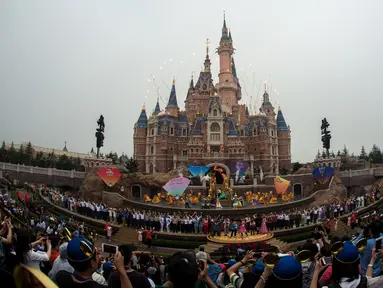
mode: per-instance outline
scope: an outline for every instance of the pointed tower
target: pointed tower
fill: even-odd
[[[147,135],[148,129],[148,121],[146,112],[145,105],[143,105],[142,109],[137,122],[136,122],[134,126],[133,147],[133,157],[137,160],[139,164],[139,168],[141,172],[144,172],[146,168],[146,163],[145,159],[146,155],[146,142],[148,134]]]
[[[158,112],[159,114],[161,110],[160,109],[159,98],[157,98],[157,102],[154,110],[153,115],[158,115]]]
[[[291,140],[290,129],[286,122],[282,112],[280,106],[278,106],[278,111],[276,119],[277,125],[278,150],[279,156],[279,169],[283,168],[289,170],[291,169]]]
[[[64,152],[68,152],[67,145],[66,147],[67,142],[65,140],[65,145],[63,149]]]
[[[142,108],[140,115],[137,122],[136,123],[137,128],[145,128],[146,130],[147,126],[147,119],[148,121],[147,117],[145,105],[143,105]]]
[[[175,79],[173,79],[173,82],[170,94],[168,103],[166,107],[166,110],[171,116],[179,118],[178,117],[179,108],[178,106],[176,93],[175,86]]]
[[[267,84],[265,81],[265,91],[263,95],[263,99],[262,106],[261,105],[262,111],[267,115],[265,116],[272,117],[274,120],[275,115],[274,108],[270,101],[270,99],[269,95],[267,91]]]
[[[241,95],[238,83],[236,79],[233,74],[232,56],[234,51],[231,35],[227,29],[225,15],[224,16],[224,21],[223,25],[221,38],[217,52],[220,58],[219,83],[217,83],[216,88],[221,99],[222,103],[222,107],[224,111],[228,113],[232,113],[233,106],[238,105],[238,101],[241,99]]]

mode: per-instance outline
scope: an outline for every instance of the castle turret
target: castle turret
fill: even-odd
[[[170,94],[168,103],[166,107],[166,111],[172,116],[174,117],[178,117],[179,108],[178,106],[176,93],[175,86],[175,79],[173,79],[173,82]]]
[[[265,91],[263,95],[262,110],[266,115],[266,116],[274,118],[275,116],[274,108],[270,101],[270,98],[266,88],[266,82],[265,85]]]
[[[145,171],[145,167],[146,147],[146,140],[147,134],[148,120],[146,112],[145,105],[144,104],[142,108],[137,122],[135,123],[134,130],[134,135],[133,139],[134,143],[134,148],[133,146],[134,151],[133,155],[138,162],[139,164],[139,168],[142,172]]]
[[[142,108],[140,115],[137,122],[136,123],[136,127],[139,128],[145,128],[146,130],[147,126],[147,122],[148,122],[145,105],[143,105]]]
[[[282,168],[288,170],[292,169],[291,168],[291,142],[290,129],[286,122],[282,112],[280,106],[278,106],[278,111],[276,120],[277,124],[278,149],[279,155],[279,166],[280,170]]]
[[[236,75],[233,75],[233,64],[232,57],[234,50],[231,35],[228,31],[225,18],[222,30],[222,34],[219,46],[217,50],[220,58],[219,83],[217,83],[216,88],[221,99],[224,112],[232,113],[232,107],[238,104],[238,102],[241,98],[241,93],[237,93],[240,91]]]

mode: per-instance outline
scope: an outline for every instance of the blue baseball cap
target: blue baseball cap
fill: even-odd
[[[102,267],[104,272],[106,271],[108,271],[106,272],[111,271],[115,269],[115,265],[114,267],[113,263],[109,262],[105,262]]]
[[[94,246],[91,242],[84,238],[78,237],[76,237],[71,240],[68,244],[67,249],[67,256],[69,261],[78,262],[83,262],[88,260],[92,258],[95,252],[96,251]]]
[[[301,264],[295,257],[291,256],[284,256],[286,257],[281,257],[279,261],[275,266],[273,270],[273,273],[275,277],[281,280],[292,280],[299,276],[302,272],[302,266]]]

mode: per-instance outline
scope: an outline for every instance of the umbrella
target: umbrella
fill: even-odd
[[[190,180],[184,177],[178,177],[172,179],[163,186],[164,189],[173,196],[180,195],[183,193],[190,183]]]

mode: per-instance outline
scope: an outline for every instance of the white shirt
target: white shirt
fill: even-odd
[[[40,265],[39,265],[41,261],[49,261],[49,258],[47,253],[46,252],[38,251],[36,252],[32,250],[31,250],[26,253],[26,265],[29,266],[33,267],[39,270],[40,270]]]

